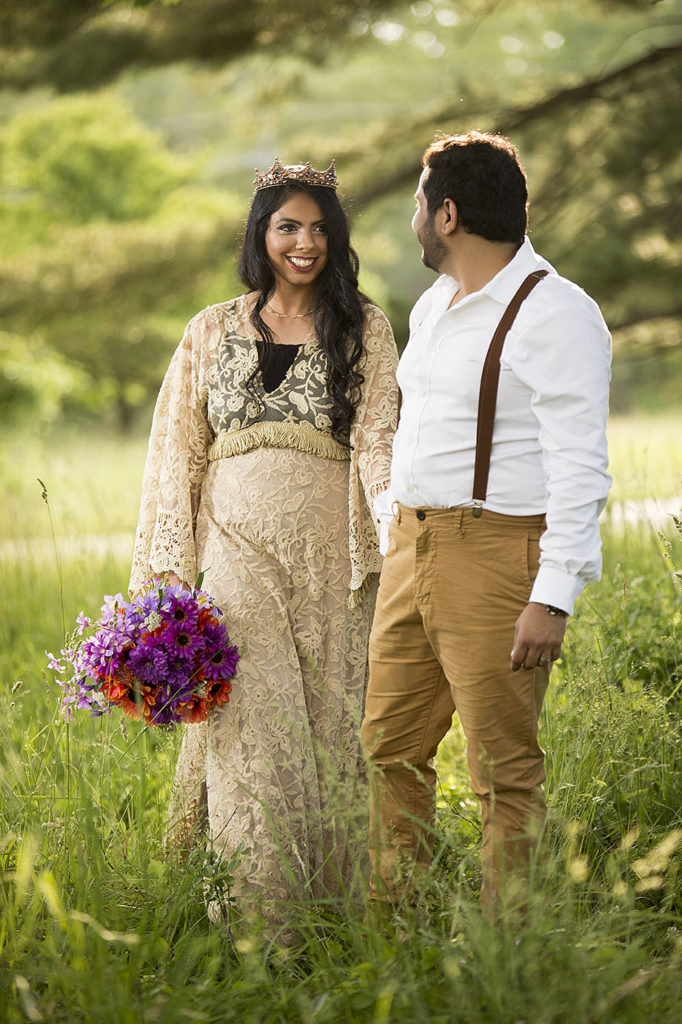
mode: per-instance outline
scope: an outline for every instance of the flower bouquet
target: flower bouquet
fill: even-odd
[[[49,664],[63,690],[61,701],[66,717],[71,718],[74,707],[88,710],[97,717],[118,705],[130,718],[143,719],[147,725],[173,726],[181,722],[202,722],[211,709],[229,701],[231,683],[239,658],[238,648],[231,644],[220,610],[200,588],[189,589],[155,580],[145,592],[127,602],[122,595],[105,596],[100,619],[92,623],[82,612],[77,619],[77,625],[58,658],[48,652]]]

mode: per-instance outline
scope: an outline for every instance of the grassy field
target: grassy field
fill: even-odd
[[[478,910],[479,818],[467,786],[461,733],[454,727],[439,751],[440,791],[437,854],[427,885],[427,914],[404,913],[400,932],[373,928],[348,909],[303,903],[296,909],[296,943],[288,948],[238,925],[234,938],[208,924],[201,889],[216,867],[200,850],[181,862],[165,856],[160,838],[179,737],[112,717],[64,724],[56,712],[56,687],[46,676],[44,651],[56,649],[79,610],[96,611],[103,595],[125,588],[144,443],[72,439],[42,443],[8,439],[2,460],[0,667],[0,1020],[76,1022],[384,1022],[609,1022],[678,1021],[682,1007],[682,780],[680,774],[682,588],[673,573],[682,569],[682,542],[672,526],[663,534],[645,521],[628,530],[605,528],[605,577],[582,597],[552,683],[543,720],[550,806],[547,845],[522,927],[512,920],[489,926]],[[611,443],[617,501],[681,497],[682,420],[613,421]],[[46,484],[55,527],[60,568],[52,545],[50,521],[37,476]]]

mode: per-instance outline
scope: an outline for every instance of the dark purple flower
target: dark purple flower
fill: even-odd
[[[229,678],[235,673],[237,664],[240,657],[238,647],[230,645],[226,635],[222,647],[213,647],[208,657],[204,656],[201,661],[201,672],[206,679],[215,680]]]
[[[181,622],[168,627],[167,634],[167,643],[169,651],[176,657],[187,659],[193,659],[196,653],[204,649],[205,645],[204,637],[193,628],[190,624]]]
[[[129,654],[126,663],[126,667],[132,674],[148,684],[158,684],[168,676],[168,658],[166,652],[162,647],[155,644],[141,644]]]
[[[183,625],[187,628],[196,631],[199,609],[195,600],[187,591],[182,591],[178,594],[172,594],[164,602],[161,614],[165,620],[175,625]]]

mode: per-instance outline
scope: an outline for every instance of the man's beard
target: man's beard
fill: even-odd
[[[427,268],[437,272],[447,256],[448,251],[447,247],[443,241],[437,237],[434,228],[434,218],[429,216],[423,227],[417,234],[418,240],[422,247],[422,262]]]

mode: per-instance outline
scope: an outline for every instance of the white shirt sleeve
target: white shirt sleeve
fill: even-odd
[[[377,495],[374,501],[374,508],[375,514],[379,522],[379,547],[381,556],[385,556],[388,546],[388,533],[390,524],[394,516],[393,508],[394,502],[390,489],[389,488]]]
[[[531,407],[538,421],[542,460],[547,489],[547,528],[541,539],[540,568],[530,597],[531,601],[554,605],[572,614],[575,601],[586,584],[601,577],[601,543],[598,518],[605,504],[611,481],[607,468],[606,423],[610,374],[610,335],[596,306],[586,295],[584,306],[555,311],[539,322],[518,340],[507,355],[515,373],[532,391]]]

